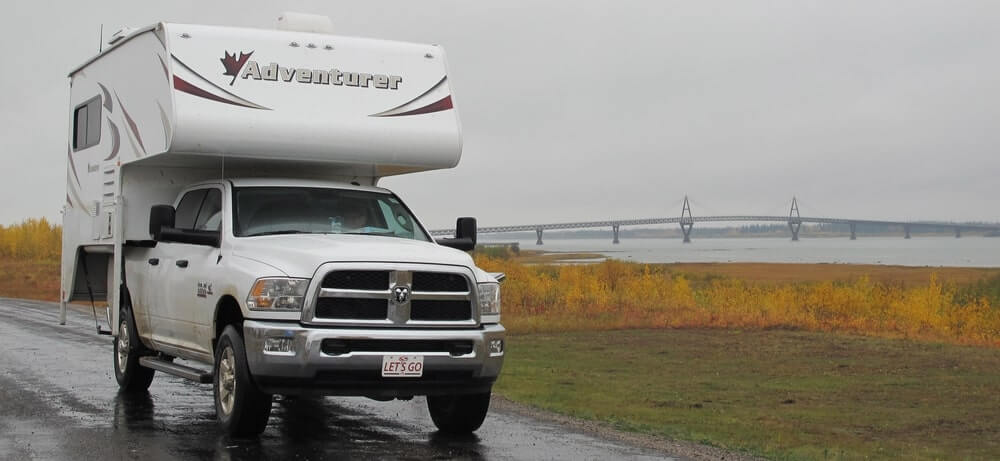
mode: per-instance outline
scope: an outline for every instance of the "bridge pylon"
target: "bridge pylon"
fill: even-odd
[[[851,222],[849,223],[850,229],[850,240],[855,240],[857,239],[856,234],[856,224],[855,222]]]
[[[793,196],[788,222],[789,227],[792,234],[792,241],[799,241],[798,235],[802,224],[802,222],[797,203],[797,199]]]
[[[690,237],[694,223],[688,198],[685,194],[682,211],[679,223],[683,234],[683,243],[691,243]]]
[[[620,244],[619,237],[620,224],[616,224],[618,223],[612,225],[613,235],[613,244]]]
[[[911,228],[909,224],[904,224],[904,239],[911,239]]]
[[[961,227],[956,227],[955,230],[955,238],[961,238]]]
[[[536,245],[543,245],[543,239],[542,241],[543,233],[543,228],[539,227],[535,229],[537,237]]]

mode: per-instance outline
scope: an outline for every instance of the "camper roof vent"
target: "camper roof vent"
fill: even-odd
[[[113,45],[117,43],[125,38],[136,30],[132,28],[127,26],[122,26],[119,30],[112,35],[107,42],[108,45]]]
[[[305,32],[328,34],[332,34],[333,30],[332,23],[329,17],[321,15],[316,15],[304,13],[290,12],[284,12],[277,18],[277,29],[281,30]]]

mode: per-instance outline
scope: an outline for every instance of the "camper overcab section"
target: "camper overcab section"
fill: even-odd
[[[260,433],[266,424],[272,394],[320,393],[390,399],[426,395],[432,418],[441,431],[475,431],[487,412],[490,390],[502,366],[504,330],[499,323],[499,276],[479,270],[465,251],[475,245],[475,221],[459,218],[455,238],[434,240],[398,195],[377,186],[381,177],[456,167],[462,152],[460,127],[448,80],[445,53],[437,46],[334,36],[312,27],[298,29],[287,20],[283,31],[163,23],[115,36],[112,46],[70,73],[71,92],[62,274],[62,301],[106,301],[115,346],[114,365],[119,385],[126,391],[148,388],[155,370],[213,384],[218,416],[225,430],[235,434]],[[210,364],[210,372],[189,364]]]

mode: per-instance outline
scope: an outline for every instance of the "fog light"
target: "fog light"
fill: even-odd
[[[294,353],[293,337],[271,337],[265,339],[264,346],[264,352],[273,353],[286,353],[284,354]]]
[[[321,349],[323,353],[330,355],[343,355],[351,352],[351,347],[346,341],[334,339],[325,339],[321,344]]]
[[[495,339],[490,341],[490,356],[502,355],[504,351],[504,341],[501,339]]]

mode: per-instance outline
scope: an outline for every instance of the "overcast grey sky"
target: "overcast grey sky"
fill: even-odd
[[[99,25],[109,34],[122,25],[140,26],[160,21],[269,27],[283,10],[330,15],[338,34],[442,44],[448,52],[451,81],[464,132],[464,158],[456,169],[385,179],[381,184],[398,192],[429,227],[449,227],[456,216],[476,215],[482,225],[678,215],[683,194],[692,196],[695,214],[786,213],[792,194],[799,197],[803,215],[898,219],[1000,220],[1000,125],[1000,1],[813,1],[499,2],[189,1],[151,2],[90,0],[85,2],[17,2],[0,15],[3,103],[0,107],[1,225],[41,216],[58,220],[64,195],[68,70],[97,52]]]

